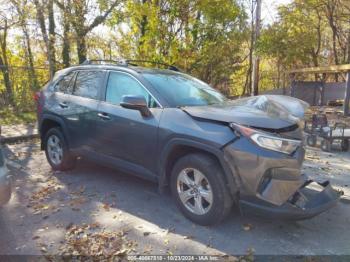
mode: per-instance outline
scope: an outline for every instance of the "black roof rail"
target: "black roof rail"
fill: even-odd
[[[101,64],[111,64],[122,65],[127,66],[126,60],[122,59],[118,60],[104,59],[88,59],[79,65],[84,65]]]
[[[176,66],[167,64],[165,63],[153,61],[145,60],[136,60],[128,59],[124,61],[129,65],[136,66],[138,66],[137,62],[138,63],[147,63],[151,64],[160,65],[167,67],[167,69],[180,72],[180,71]]]
[[[127,66],[129,65],[134,66],[138,66],[138,63],[147,63],[152,64],[165,66],[167,69],[180,72],[180,70],[175,66],[160,62],[146,60],[142,60],[124,59],[114,60],[94,59],[90,60],[88,59],[81,64],[79,65],[83,65],[102,64],[113,64],[123,66]]]

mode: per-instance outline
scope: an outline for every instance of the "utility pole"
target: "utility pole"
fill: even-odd
[[[262,0],[256,0],[255,19],[254,41],[253,58],[252,82],[252,88],[253,94],[251,95],[258,95],[259,79],[259,64],[260,60],[256,49],[257,42],[259,38],[260,34],[261,20],[261,8]]]

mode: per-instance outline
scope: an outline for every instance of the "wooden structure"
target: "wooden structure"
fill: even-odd
[[[345,78],[346,80],[345,86],[344,101],[344,115],[349,117],[350,113],[350,64],[346,64],[342,65],[338,65],[319,67],[312,67],[300,69],[296,69],[288,71],[291,81],[291,93],[292,97],[295,92],[296,85],[297,81],[297,75],[308,74],[318,74],[322,75],[321,80],[321,99],[320,105],[324,105],[324,84],[329,74],[346,74]]]

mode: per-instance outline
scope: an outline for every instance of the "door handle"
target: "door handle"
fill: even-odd
[[[62,108],[68,108],[67,102],[63,102],[59,103],[59,106]]]
[[[98,116],[104,120],[110,120],[110,118],[108,114],[106,113],[98,113]]]

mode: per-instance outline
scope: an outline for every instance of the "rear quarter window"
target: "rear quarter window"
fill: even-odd
[[[75,72],[71,72],[66,75],[60,80],[58,82],[55,86],[54,91],[63,93],[67,94],[71,94],[73,91],[73,86],[74,76]]]
[[[93,99],[98,99],[99,90],[102,85],[104,78],[105,72],[103,71],[79,71],[76,78],[74,90],[73,94],[77,96]]]

